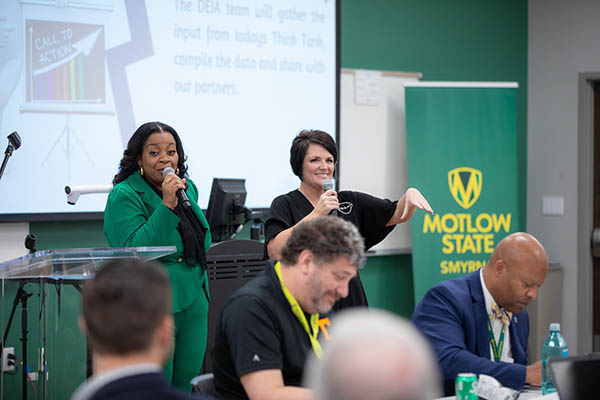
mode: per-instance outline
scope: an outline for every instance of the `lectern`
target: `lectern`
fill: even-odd
[[[21,333],[22,353],[20,358],[22,377],[22,389],[23,399],[27,399],[27,384],[29,376],[29,367],[27,353],[28,330],[27,317],[27,301],[32,294],[26,291],[28,285],[36,285],[39,289],[40,302],[41,306],[38,319],[40,326],[41,351],[37,350],[40,364],[43,368],[38,373],[38,379],[45,382],[48,369],[45,354],[47,332],[45,307],[46,285],[53,285],[56,289],[58,305],[57,310],[60,315],[60,293],[63,284],[71,285],[80,291],[83,281],[93,277],[104,262],[114,259],[135,257],[150,260],[162,257],[176,252],[175,246],[158,247],[114,248],[88,249],[43,250],[6,262],[0,263],[0,283],[2,287],[1,297],[3,305],[11,299],[5,299],[5,286],[14,285],[17,289],[13,299],[12,308],[3,336],[2,349],[4,349],[16,309],[21,303]],[[91,363],[88,356],[88,377],[91,373]],[[55,330],[50,334],[61,334]]]

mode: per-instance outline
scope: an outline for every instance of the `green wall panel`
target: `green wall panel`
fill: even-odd
[[[373,256],[369,257],[364,269],[359,272],[365,289],[370,307],[378,308],[388,310],[396,313],[406,318],[410,318],[415,307],[413,296],[414,290],[413,286],[412,265],[412,260],[410,255],[390,255],[386,256]]]
[[[27,383],[27,399],[68,399],[76,388],[86,377],[86,340],[77,327],[77,319],[80,314],[80,293],[71,285],[59,285],[60,295],[55,284],[45,284],[43,289],[39,283],[27,283],[24,290],[31,295],[27,302],[27,344],[27,363],[30,372],[38,372],[39,379]],[[15,373],[3,373],[1,397],[5,399],[22,399],[22,366],[18,364]],[[16,282],[0,281],[2,286],[1,297],[0,318],[3,334],[8,323],[18,285]],[[6,342],[6,347],[14,347],[16,357],[23,361],[21,318],[21,304],[18,303]],[[41,365],[41,350],[44,349],[46,360],[46,369]],[[47,371],[47,380],[39,371]]]
[[[32,222],[30,225],[30,232],[36,235],[36,246],[37,250],[50,249],[79,248],[96,248],[109,247],[103,232],[103,220],[96,221],[80,221],[58,222]]]

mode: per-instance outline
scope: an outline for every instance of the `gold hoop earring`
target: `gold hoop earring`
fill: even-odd
[[[142,166],[140,166],[140,168],[139,172],[141,176],[144,176],[144,171]]]
[[[175,173],[177,174],[175,175],[179,175],[179,168],[177,168]]]

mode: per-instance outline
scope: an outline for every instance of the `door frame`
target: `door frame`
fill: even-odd
[[[600,81],[600,72],[579,73],[579,89],[578,110],[579,114],[578,129],[578,197],[577,260],[578,282],[578,346],[577,353],[581,354],[593,351],[593,301],[591,301],[593,294],[593,263],[591,253],[591,236],[593,228],[593,184],[594,174],[593,170],[594,160],[594,83]]]

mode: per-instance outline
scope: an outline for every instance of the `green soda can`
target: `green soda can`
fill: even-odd
[[[478,400],[478,395],[475,393],[477,385],[478,379],[475,373],[459,373],[455,381],[456,400]]]

